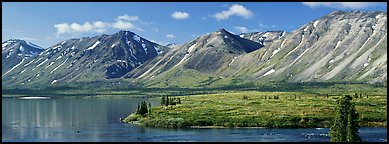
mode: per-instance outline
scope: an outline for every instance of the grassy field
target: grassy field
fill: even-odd
[[[306,127],[327,127],[331,126],[331,119],[333,118],[336,100],[339,96],[347,94],[353,96],[355,93],[364,95],[362,98],[354,98],[353,100],[356,104],[356,108],[360,115],[360,126],[386,126],[387,93],[386,88],[386,84],[375,84],[328,82],[284,83],[236,83],[232,85],[219,86],[215,85],[205,85],[193,87],[148,87],[141,84],[122,81],[110,81],[108,82],[83,82],[77,83],[30,87],[20,87],[16,88],[8,87],[3,85],[2,92],[2,97],[23,96],[54,96],[72,98],[72,97],[83,98],[111,98],[134,97],[144,97],[160,99],[161,96],[174,96],[181,97],[182,104],[174,106],[153,107],[151,113],[145,117],[141,117],[133,114],[126,119],[128,121],[135,121],[146,126],[161,127],[180,127],[195,126],[228,127],[275,127],[279,128]],[[276,95],[279,99],[273,99]]]
[[[149,87],[140,83],[134,83],[116,80],[106,81],[81,82],[65,84],[58,84],[41,86],[9,87],[6,85],[2,85],[2,96],[73,96],[96,97],[156,97],[169,95],[170,96],[196,95],[201,94],[213,94],[231,92],[259,91],[264,92],[302,92],[310,94],[325,95],[327,94],[334,95],[361,93],[368,93],[371,95],[387,95],[386,85],[380,84],[370,85],[372,84],[354,83],[324,82],[293,83],[276,83],[278,82],[260,84],[256,83],[237,83],[221,86],[212,85],[189,87],[178,87],[174,86],[170,87]]]
[[[146,126],[157,127],[188,127],[192,126],[237,127],[260,127],[283,128],[308,127],[329,127],[332,125],[331,121],[333,117],[338,95],[331,95],[311,94],[300,92],[269,92],[247,91],[239,91],[237,92],[229,92],[214,94],[203,94],[191,96],[180,96],[182,104],[165,107],[167,106],[152,107],[151,112],[144,117],[134,114],[132,114],[125,119],[126,122],[135,122]],[[362,98],[353,98],[353,102],[355,102],[357,111],[360,115],[360,126],[373,126],[386,127],[387,116],[386,115],[387,103],[386,96],[382,95],[368,95],[363,94]],[[274,99],[277,95],[279,99]]]

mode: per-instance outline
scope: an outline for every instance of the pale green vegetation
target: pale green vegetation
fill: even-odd
[[[213,126],[236,127],[266,127],[281,128],[304,127],[330,127],[332,124],[332,119],[335,114],[336,100],[341,96],[320,96],[316,94],[310,94],[299,92],[268,92],[246,91],[244,92],[230,92],[214,94],[205,94],[190,96],[181,96],[181,104],[165,106],[153,107],[150,113],[142,117],[131,115],[124,120],[125,122],[136,121],[145,126],[160,127],[177,127],[200,126]],[[353,98],[356,107],[356,111],[360,114],[360,126],[386,126],[386,96],[369,95],[368,97],[362,93],[362,97]]]

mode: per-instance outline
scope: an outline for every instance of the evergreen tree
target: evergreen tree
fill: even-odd
[[[342,142],[346,141],[346,137],[347,133],[346,129],[347,127],[347,118],[348,120],[347,113],[347,101],[345,97],[341,97],[343,98],[338,99],[338,105],[336,112],[336,117],[335,117],[333,126],[331,126],[329,134],[331,137],[330,141],[333,142]]]
[[[345,96],[340,98],[337,102],[338,102],[338,106],[336,109],[336,117],[335,117],[333,126],[331,126],[329,134],[331,137],[330,141],[333,142],[354,142],[361,141],[360,137],[358,135],[358,127],[359,129],[358,122],[358,114],[356,113],[354,104],[351,103],[352,97],[348,95]]]
[[[168,106],[170,101],[169,102],[169,97],[167,95],[166,98],[165,106]]]
[[[136,113],[139,114],[140,108],[139,102],[138,104]]]
[[[356,112],[354,104],[351,104],[351,106],[349,108],[348,122],[347,129],[347,141],[350,142],[361,142],[361,139],[358,134],[359,125],[358,127],[359,114]]]
[[[139,114],[141,115],[145,114],[142,112],[144,111],[143,102],[143,100],[140,105]]]
[[[146,115],[144,114],[148,113],[147,105],[145,101],[143,101],[140,106],[139,114],[142,115]]]

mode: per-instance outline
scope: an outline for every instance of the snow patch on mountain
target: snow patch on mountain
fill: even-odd
[[[68,61],[68,58],[66,58],[66,60],[55,68],[50,72],[50,74],[57,70],[59,68]]]
[[[19,48],[20,52],[23,52],[25,50],[23,46],[20,46]]]
[[[125,63],[127,61],[123,60],[116,60],[117,62],[121,62]]]
[[[96,41],[92,46],[86,49],[87,50],[93,50],[97,45],[101,43],[100,41]]]
[[[282,42],[280,47],[282,48],[286,40],[282,40],[284,41]]]
[[[299,55],[292,63],[293,64],[294,63],[304,55],[309,49],[309,48],[305,50],[304,51],[304,52]]]
[[[263,37],[267,38],[269,34],[269,32],[267,32],[261,37]]]
[[[46,69],[54,64],[56,62],[52,62],[47,66],[44,68]]]
[[[268,71],[262,76],[266,76],[276,71],[273,69],[272,69]]]
[[[25,59],[23,59],[19,62],[21,63],[19,63],[12,67],[12,68],[2,75],[3,76],[7,74],[19,66],[23,63]]]
[[[278,49],[274,50],[271,56],[269,57],[271,58],[280,51],[279,47]]]
[[[189,48],[187,52],[187,53],[191,53],[194,48],[196,47],[197,43],[194,44],[190,47]]]
[[[128,45],[131,57],[132,57],[137,60],[137,59],[133,53],[133,52],[130,45],[131,41],[129,40],[128,40],[127,36],[128,38],[128,33],[127,30],[125,34],[126,36],[125,37],[127,45]],[[132,38],[135,38],[135,34],[134,37]],[[130,58],[129,59],[130,61]]]
[[[29,65],[36,60],[34,59],[32,60],[28,63],[24,65],[24,67]]]
[[[53,84],[57,82],[57,80],[54,80],[50,83]]]
[[[134,40],[140,42],[140,37],[136,35],[134,35],[133,38]]]
[[[228,65],[229,67],[235,60],[236,59],[238,58],[238,56],[235,56]]]
[[[287,56],[293,52],[298,48],[301,46],[299,45],[302,45],[304,39],[304,35],[303,34],[300,42],[298,45],[299,46],[297,46],[292,50],[285,55],[286,56]]]
[[[49,60],[47,59],[45,60],[36,66],[36,67],[40,67],[42,65]]]
[[[158,54],[161,54],[163,52],[159,50],[160,49],[155,46],[153,46],[155,50],[155,52],[156,50]]]
[[[187,57],[189,57],[192,50],[196,47],[197,43],[194,44],[188,48],[188,49],[182,60],[177,64],[172,68],[174,68],[181,64],[186,58],[187,60]]]
[[[314,28],[316,28],[317,24],[321,21],[317,20],[313,23]]]
[[[61,56],[58,57],[54,60],[57,60],[63,57]]]
[[[336,50],[338,48],[342,41],[338,41],[336,45],[334,50]]]
[[[3,49],[11,43],[8,42],[6,42],[2,44],[2,46],[3,50],[5,50]]]
[[[147,50],[146,46],[142,41],[142,45],[141,43],[142,47],[147,54]]]
[[[25,69],[21,71],[20,74],[24,73],[26,70],[27,69]]]

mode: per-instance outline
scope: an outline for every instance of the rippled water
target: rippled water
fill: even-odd
[[[279,129],[243,128],[239,128],[235,129],[231,128],[215,129],[206,128],[192,129],[188,128],[182,129],[150,128],[141,127],[137,125],[121,123],[118,118],[123,117],[135,111],[138,102],[145,100],[153,106],[158,105],[159,101],[140,98],[100,99],[77,99],[73,98],[43,99],[20,99],[2,98],[2,142],[11,141],[259,141],[270,141],[274,142],[295,141],[299,142],[304,141],[329,141],[328,128]],[[363,127],[359,131],[363,141],[387,141],[387,128],[371,128]]]

